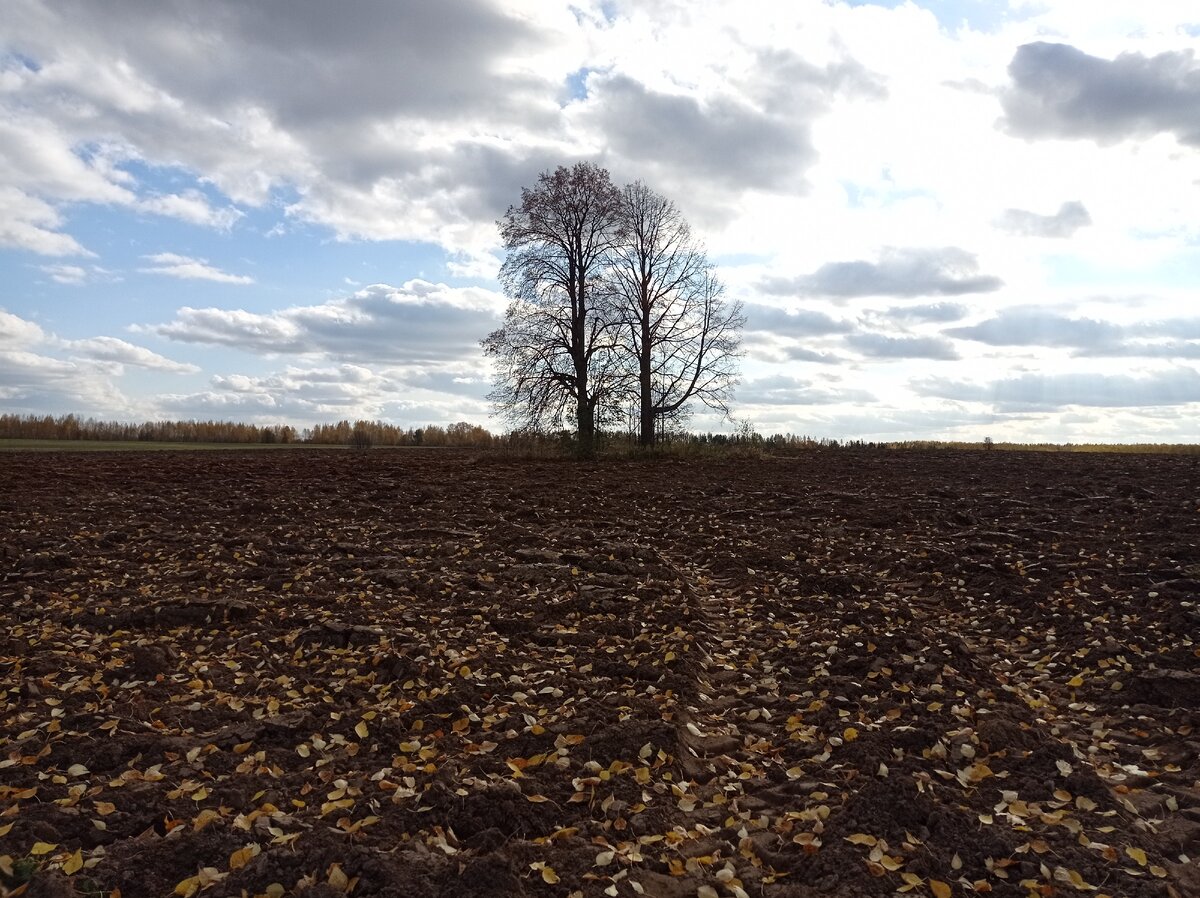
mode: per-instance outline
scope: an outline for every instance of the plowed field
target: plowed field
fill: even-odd
[[[780,896],[1200,896],[1200,649],[1200,467],[1196,458],[1146,455],[842,452],[701,462],[519,462],[449,451],[4,454],[0,472],[0,894],[150,896]]]

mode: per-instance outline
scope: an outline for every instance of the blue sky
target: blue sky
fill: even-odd
[[[369,4],[338,10],[325,3],[163,3],[9,0],[0,38],[0,410],[130,419],[196,417],[308,424],[348,417],[379,417],[409,426],[465,420],[497,427],[486,400],[490,372],[477,348],[507,304],[494,277],[501,260],[494,222],[541,170],[587,158],[607,166],[618,183],[640,178],[676,201],[706,243],[730,294],[746,305],[745,355],[734,415],[764,430],[839,437],[1179,442],[1200,440],[1200,316],[1193,297],[1200,270],[1200,63],[1193,52],[1200,16],[1169,0],[960,0],[824,2],[679,2],[496,0]],[[694,428],[733,428],[699,409]]]

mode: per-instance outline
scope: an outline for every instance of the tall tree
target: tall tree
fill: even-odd
[[[667,422],[686,414],[692,399],[727,414],[732,389],[736,382],[743,314],[740,302],[729,303],[704,253],[675,204],[638,181],[621,190],[622,235],[612,255],[611,282],[618,301],[625,336],[623,343],[632,363],[639,418],[639,442],[652,446]]]
[[[598,416],[616,393],[620,379],[616,355],[618,331],[609,293],[599,287],[612,253],[622,234],[622,202],[606,170],[591,163],[582,162],[541,174],[535,187],[523,188],[520,206],[510,207],[498,225],[507,255],[500,272],[500,281],[511,300],[502,326],[482,341],[484,352],[496,362],[497,384],[491,396],[501,414],[520,427],[539,429],[573,419],[581,452],[592,452]]]

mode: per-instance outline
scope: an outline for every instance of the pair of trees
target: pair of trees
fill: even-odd
[[[538,431],[573,424],[582,452],[591,452],[598,427],[617,419],[630,406],[636,407],[640,443],[651,446],[669,423],[685,417],[693,400],[728,414],[728,404],[736,379],[743,319],[741,303],[728,301],[704,251],[674,203],[639,182],[617,189],[606,170],[587,161],[541,174],[535,187],[522,189],[521,205],[511,207],[498,225],[507,255],[499,279],[511,300],[502,326],[482,341],[484,351],[496,364],[496,385],[490,397],[501,415],[519,428]]]

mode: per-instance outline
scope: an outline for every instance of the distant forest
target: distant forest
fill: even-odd
[[[406,429],[379,421],[343,421],[300,429],[287,425],[262,425],[223,421],[161,421],[140,423],[104,421],[72,415],[50,416],[0,414],[0,439],[17,439],[262,444],[308,443],[321,445],[430,446],[483,447],[492,445],[495,438],[486,428],[464,422],[444,426],[434,425]]]
[[[298,444],[359,447],[445,447],[569,451],[569,432],[494,434],[484,427],[464,422],[408,428],[377,421],[347,420],[300,429],[287,425],[262,425],[223,421],[160,421],[139,423],[104,421],[72,415],[0,415],[0,440],[63,440],[121,442],[258,444]],[[813,437],[788,433],[763,436],[744,423],[735,434],[672,432],[663,435],[663,446],[682,451],[745,447],[777,453],[791,450],[836,449],[930,450],[949,449],[1151,453],[1200,455],[1200,444],[1073,444],[1000,442],[987,438],[976,443],[933,440],[871,441]],[[636,432],[613,432],[606,436],[613,448],[631,447],[638,441]]]

